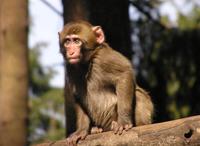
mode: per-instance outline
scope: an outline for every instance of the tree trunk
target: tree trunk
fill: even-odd
[[[28,57],[27,37],[28,15],[27,11],[28,5],[27,7],[28,0],[19,0],[15,1],[11,0],[0,0],[0,114],[0,146],[22,146],[26,145],[26,137],[27,133],[26,129],[27,123],[27,113],[28,81]]]
[[[115,135],[112,131],[99,134],[95,134],[87,136],[88,137],[84,140],[79,142],[77,146],[168,146],[172,146],[197,145],[195,146],[200,145],[200,116],[193,116],[195,117],[191,117],[177,120],[171,121],[155,124],[136,127],[126,132],[125,132],[121,135]],[[50,142],[37,145],[38,146],[67,146],[65,140],[59,140],[61,141],[54,142]]]
[[[63,5],[63,9],[64,15],[63,13],[64,23],[66,23],[70,21],[77,20],[88,20],[88,17],[87,4],[85,0],[62,0]]]
[[[131,60],[133,54],[131,46],[131,37],[130,39],[131,32],[130,28],[129,9],[129,0],[86,0],[88,4],[89,14],[89,20],[95,25],[101,25],[105,33],[107,42],[109,43],[112,48],[120,52]]]

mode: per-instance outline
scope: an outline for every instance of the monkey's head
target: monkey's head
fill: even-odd
[[[78,21],[74,22],[71,22],[65,25],[62,31],[57,34],[59,34],[59,38],[60,48],[62,54],[69,64],[77,64],[81,62],[86,62],[90,60],[91,56],[95,50],[99,45],[103,44],[105,39],[103,31],[100,26],[93,26],[89,23],[84,21]]]

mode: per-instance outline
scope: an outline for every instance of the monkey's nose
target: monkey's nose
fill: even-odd
[[[72,51],[68,53],[70,54],[68,55],[72,55],[76,52]]]

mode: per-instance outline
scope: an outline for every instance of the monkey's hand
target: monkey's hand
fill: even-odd
[[[67,145],[70,146],[76,146],[79,140],[84,140],[88,134],[88,131],[86,130],[79,130],[81,131],[77,131],[73,133],[71,133],[73,134],[69,136],[66,140]]]
[[[113,130],[115,134],[121,135],[123,132],[123,131],[127,131],[133,127],[133,125],[128,123],[126,124],[120,124],[119,122],[113,121],[112,120],[111,126],[111,130]]]
[[[92,127],[91,130],[91,134],[96,134],[104,132],[103,131],[103,129],[98,127]]]

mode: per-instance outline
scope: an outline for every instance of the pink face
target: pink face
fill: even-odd
[[[78,35],[73,34],[71,35],[67,35],[65,38],[64,47],[66,50],[66,57],[69,63],[72,64],[76,64],[80,62],[82,58],[81,49],[83,43],[82,42]]]

